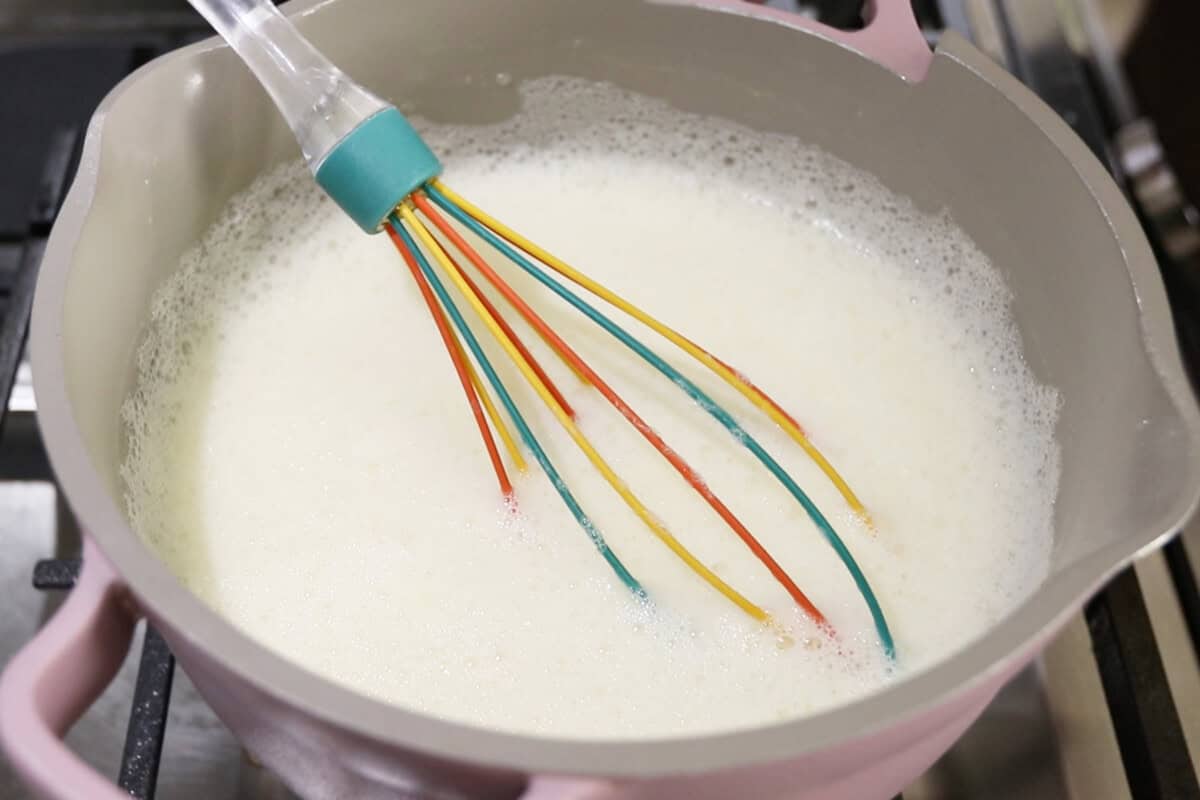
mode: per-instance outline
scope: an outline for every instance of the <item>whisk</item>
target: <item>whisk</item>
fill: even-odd
[[[495,438],[499,437],[511,465],[521,472],[527,468],[522,445],[533,457],[584,532],[621,582],[641,598],[650,595],[608,544],[560,474],[498,374],[446,285],[451,283],[564,430],[620,498],[658,539],[699,577],[748,616],[779,631],[783,629],[769,613],[737,591],[691,553],[615,472],[580,428],[570,403],[464,265],[469,265],[587,386],[596,391],[645,438],[728,526],[813,621],[832,634],[832,625],[789,575],[705,482],[587,363],[461,234],[465,229],[584,316],[667,379],[730,433],[794,498],[845,566],[868,608],[884,652],[894,659],[894,642],[884,614],[865,575],[824,514],[782,466],[723,406],[581,294],[628,314],[718,376],[781,429],[815,462],[856,515],[874,530],[866,508],[793,417],[740,372],[699,345],[511,229],[446,186],[437,157],[399,111],[347,77],[315,49],[267,0],[190,0],[253,71],[286,119],[317,182],[368,235],[386,231],[411,273],[450,357],[505,501],[515,503],[514,489]]]

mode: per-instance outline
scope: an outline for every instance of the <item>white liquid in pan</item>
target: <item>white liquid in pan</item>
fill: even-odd
[[[708,481],[826,613],[842,639],[836,646],[806,620],[762,565],[626,423],[550,356],[531,333],[525,337],[576,406],[583,430],[647,504],[703,562],[794,630],[797,644],[787,649],[692,574],[622,504],[525,388],[497,347],[490,350],[559,469],[614,550],[655,599],[654,611],[637,604],[598,555],[536,466],[515,479],[521,515],[506,513],[460,387],[410,276],[386,236],[365,237],[323,196],[298,164],[269,173],[236,200],[160,291],[140,364],[140,386],[126,406],[131,445],[125,467],[129,512],[138,531],[192,590],[251,635],[316,672],[401,706],[503,729],[585,737],[648,737],[736,728],[795,717],[847,701],[952,653],[1005,615],[1046,575],[1058,465],[1052,431],[1058,400],[1024,366],[1003,283],[982,255],[946,218],[924,216],[862,174],[796,142],[678,113],[604,88],[551,80],[526,88],[523,114],[492,129],[425,128],[447,163],[447,183],[737,366],[796,416],[873,512],[879,531],[868,532],[801,450],[717,379],[664,342],[616,315],[740,418],[805,488],[841,534],[872,583],[895,634],[898,664],[889,672],[864,602],[833,552],[794,500],[718,425],[671,384],[510,267],[504,270],[556,327]]]

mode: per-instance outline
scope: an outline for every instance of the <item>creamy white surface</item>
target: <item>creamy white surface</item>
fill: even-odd
[[[516,478],[521,517],[506,513],[457,380],[405,266],[385,236],[364,237],[293,164],[268,174],[237,199],[159,292],[139,364],[140,386],[126,405],[128,508],[135,528],[192,590],[248,633],[314,671],[401,706],[504,729],[590,737],[647,737],[742,727],[801,715],[851,699],[947,655],[994,624],[1043,578],[1048,560],[1058,456],[1051,434],[1058,401],[1024,366],[1004,287],[988,262],[947,219],[925,217],[860,173],[791,140],[683,115],[602,87],[550,80],[526,89],[526,108],[515,120],[487,129],[425,128],[447,161],[447,183],[740,368],[798,418],[875,514],[879,532],[870,534],[801,451],[717,379],[644,330],[637,332],[738,416],[807,490],[841,533],[875,588],[897,639],[898,665],[888,671],[863,602],[843,567],[792,498],[713,421],[673,386],[529,280],[506,267],[515,284],[741,516],[841,632],[837,645],[812,628],[759,562],[622,419],[525,334],[579,411],[582,428],[646,502],[704,562],[795,629],[799,645],[784,649],[681,565],[628,511],[543,411],[496,347],[490,351],[560,469],[613,548],[657,600],[653,612],[631,601],[537,469]]]

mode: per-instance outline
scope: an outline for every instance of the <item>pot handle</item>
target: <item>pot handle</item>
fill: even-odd
[[[136,619],[128,604],[126,591],[112,567],[88,537],[84,537],[82,574],[63,606],[43,628],[13,659],[0,677],[0,741],[17,773],[39,797],[49,800],[129,800],[129,796],[67,748],[63,738],[72,725],[97,698],[119,669],[129,648]]]
[[[774,20],[788,26],[812,32],[826,39],[843,45],[895,72],[908,81],[919,82],[925,78],[933,59],[933,52],[918,24],[912,6],[912,0],[865,0],[864,12],[865,26],[858,30],[840,30],[795,13],[763,6],[766,0],[665,0],[657,0],[666,3],[695,5],[732,13]],[[760,7],[752,9],[750,3]]]

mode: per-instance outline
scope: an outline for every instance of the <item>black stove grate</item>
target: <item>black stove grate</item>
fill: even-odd
[[[49,231],[75,167],[86,119],[108,88],[133,69],[157,55],[206,35],[205,28],[198,26],[89,44],[53,45],[0,50],[0,135],[0,172],[6,175],[5,189],[0,194],[0,398],[8,398],[21,363],[36,275]],[[1137,800],[1200,800],[1197,779],[1136,574],[1129,569],[1086,607],[1086,618],[1132,796]],[[175,660],[158,632],[146,629],[118,782],[131,797],[152,800],[165,736]],[[1019,43],[1009,34],[1005,46],[1017,50],[1012,69],[1062,114],[1107,164],[1107,135],[1103,109],[1078,58],[1020,58]],[[1200,653],[1200,600],[1196,572],[1181,541],[1166,546],[1167,563],[1193,645]],[[67,590],[73,585],[80,569],[79,559],[49,559],[36,563],[32,584],[42,590]],[[1200,315],[1186,318],[1180,325],[1200,325]],[[1200,357],[1187,353],[1193,367],[1200,367]],[[0,431],[8,406],[0,404]],[[1182,305],[1191,311],[1191,298],[1182,298]],[[924,11],[925,20],[937,17],[934,12]]]
[[[1189,799],[1200,797],[1196,771],[1192,764],[1177,708],[1172,695],[1138,578],[1133,570],[1127,570],[1111,582],[1104,592],[1087,605],[1085,613],[1100,674],[1130,787],[1134,800]]]
[[[143,646],[118,781],[119,786],[133,797],[149,800],[154,797],[160,761],[164,742],[175,663],[174,658],[165,641],[153,627],[147,626],[144,637]]]

